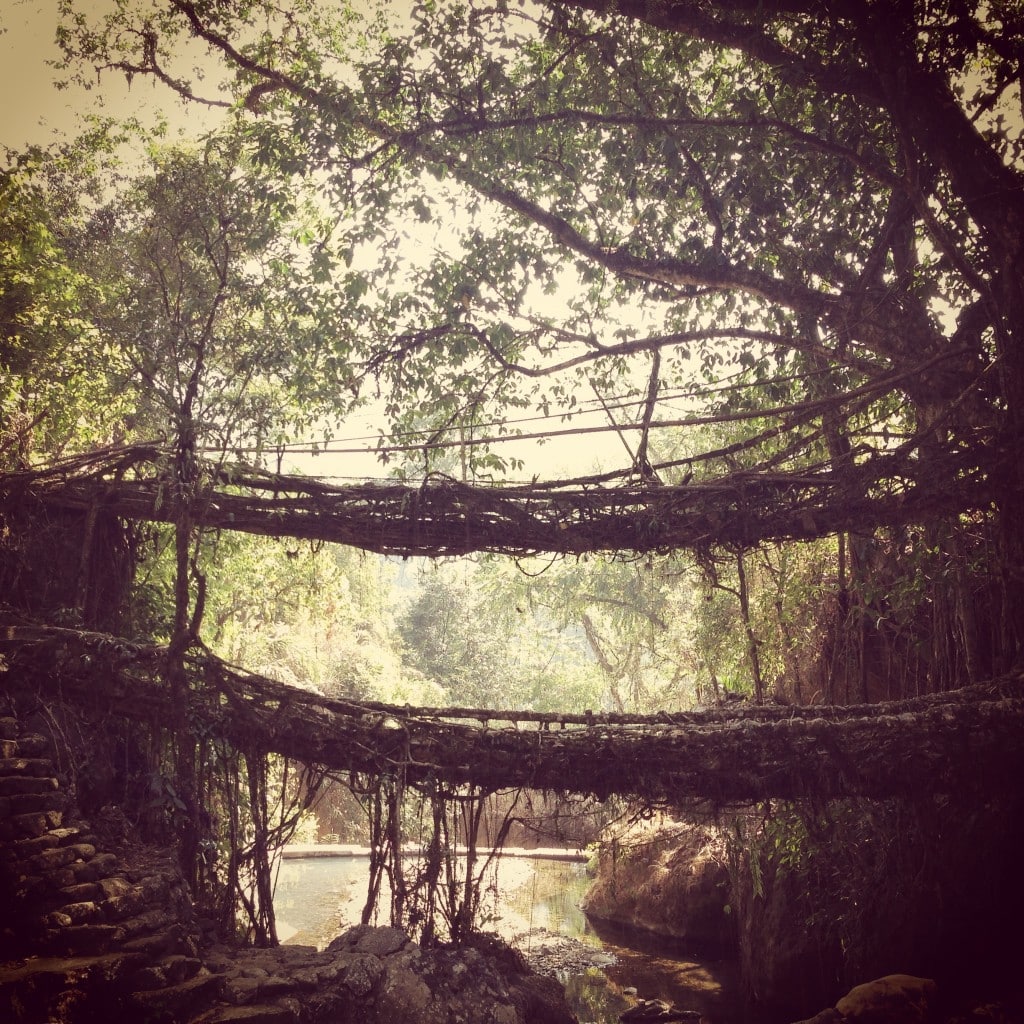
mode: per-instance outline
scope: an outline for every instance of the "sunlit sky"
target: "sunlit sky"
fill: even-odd
[[[74,107],[77,99],[59,91],[53,85],[53,70],[46,64],[60,55],[53,38],[56,25],[55,3],[42,0],[4,0],[0,14],[0,95],[4,96],[0,110],[0,143],[10,148],[21,148],[26,142],[38,143],[47,141],[54,128],[69,128],[77,116]],[[47,126],[39,126],[42,119]]]

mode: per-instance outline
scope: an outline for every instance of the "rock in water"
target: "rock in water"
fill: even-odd
[[[855,987],[836,1004],[836,1011],[851,1024],[923,1024],[930,1019],[936,999],[937,987],[935,981],[895,973]]]

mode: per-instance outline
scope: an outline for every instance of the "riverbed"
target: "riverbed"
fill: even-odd
[[[588,883],[583,861],[502,855],[495,878],[486,890],[483,926],[516,945],[530,959],[544,945],[558,949],[558,936],[594,949],[601,966],[583,966],[569,962],[557,974],[580,1021],[614,1024],[622,1011],[639,999],[662,999],[684,1009],[698,1010],[710,1024],[738,1024],[744,1019],[739,1001],[736,963],[684,949],[666,939],[652,937],[591,922],[578,907]],[[349,849],[342,856],[288,857],[282,861],[274,899],[281,941],[325,947],[338,933],[359,921],[366,894],[368,859]]]

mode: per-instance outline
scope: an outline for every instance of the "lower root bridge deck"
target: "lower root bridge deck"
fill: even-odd
[[[416,708],[330,699],[238,670],[201,651],[189,653],[191,719],[240,748],[278,753],[320,768],[383,775],[401,773],[406,785],[474,785],[485,791],[522,787],[607,797],[615,793],[657,804],[699,799],[721,804],[780,799],[884,798],[960,791],[969,786],[988,793],[1016,785],[1024,768],[1024,678],[1011,678],[961,690],[894,703],[848,707],[752,705],[652,716],[546,714],[472,709]],[[93,633],[19,624],[5,627],[0,649],[12,669],[100,711],[158,725],[174,720],[171,696],[160,674],[167,651]]]

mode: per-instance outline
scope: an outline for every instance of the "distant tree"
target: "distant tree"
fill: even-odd
[[[578,632],[568,630],[542,608],[531,608],[516,592],[514,581],[497,585],[490,563],[479,566],[461,566],[457,571],[424,573],[418,590],[398,618],[398,628],[405,644],[407,664],[441,687],[448,703],[470,707],[547,711],[577,711],[600,708],[605,684],[599,669]]]
[[[552,561],[536,559],[517,566],[495,560],[484,563],[482,576],[489,599],[513,607],[529,621],[548,622],[558,631],[560,649],[576,662],[584,665],[598,690],[596,708],[621,713],[642,713],[689,708],[695,695],[698,663],[693,643],[693,596],[698,579],[690,560],[675,556],[653,556],[642,559],[596,558]]]

